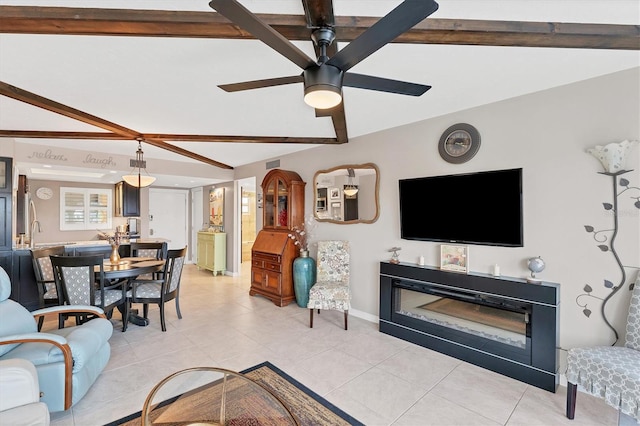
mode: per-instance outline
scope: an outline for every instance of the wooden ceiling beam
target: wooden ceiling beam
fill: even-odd
[[[68,117],[103,129],[129,139],[144,139],[140,133],[135,131],[71,107],[65,105],[0,81],[0,94],[29,104],[42,109]],[[161,148],[202,162],[208,164],[227,169],[233,169],[233,167],[172,145],[160,140],[153,139],[144,141],[150,144]]]
[[[215,12],[202,12],[108,9],[20,6],[0,6],[0,33],[163,37],[238,39],[253,39],[254,37]],[[445,19],[428,18],[394,40],[393,43],[537,47],[631,50],[640,50],[640,25],[607,24]],[[258,17],[290,40],[309,40],[309,29],[304,16],[291,15],[257,14]],[[380,18],[374,17],[335,17],[336,41],[347,42],[353,40]]]
[[[152,139],[170,141],[195,142],[232,143],[305,144],[315,144],[320,145],[343,144],[334,138],[312,137],[265,136],[198,135],[184,134],[164,134],[142,133],[134,138],[114,133],[98,132],[54,131],[0,130],[0,137],[23,138],[58,139],[103,140],[115,141],[120,140],[135,140],[141,137],[143,140]]]

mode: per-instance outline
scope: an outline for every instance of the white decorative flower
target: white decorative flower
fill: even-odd
[[[604,146],[597,145],[593,148],[587,149],[587,152],[591,154],[601,162],[606,172],[615,173],[624,170],[626,161],[626,156],[633,146],[637,145],[639,141],[633,141],[625,140],[618,143],[611,143]]]

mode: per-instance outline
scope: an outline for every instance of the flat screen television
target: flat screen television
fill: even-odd
[[[402,239],[454,243],[514,247],[523,247],[523,237],[522,168],[407,179],[399,180],[400,222]]]

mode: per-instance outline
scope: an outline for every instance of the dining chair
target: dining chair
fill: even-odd
[[[622,413],[633,418],[636,422],[640,423],[640,272],[639,270],[632,292],[626,327],[625,341],[623,346],[603,346],[576,348],[569,349],[567,357],[567,388],[566,417],[574,420],[576,401],[577,388],[580,384],[588,393],[604,399],[607,404],[617,409]]]
[[[130,245],[131,257],[152,257],[156,259],[164,259],[166,256],[168,248],[166,242],[132,242]]]
[[[166,242],[134,242],[130,244],[130,253],[131,257],[145,257],[154,258],[157,260],[165,259],[167,254],[168,247]],[[137,278],[141,279],[161,279],[161,271],[153,274],[145,274]]]
[[[161,327],[162,331],[166,332],[165,311],[164,305],[167,302],[175,299],[177,318],[182,319],[179,303],[179,293],[182,271],[186,254],[187,247],[180,249],[171,249],[167,251],[166,260],[161,275],[161,279],[137,279],[130,281],[130,289],[126,292],[127,300],[127,305],[134,303],[143,303],[143,317],[148,320],[148,304],[156,304],[159,306]],[[126,322],[123,330],[126,331]]]
[[[126,281],[119,281],[112,283],[105,279],[104,268],[104,258],[100,255],[92,256],[50,256],[55,280],[58,287],[62,289],[64,303],[68,305],[91,305],[101,307],[109,320],[112,316],[114,308],[122,305],[123,331],[125,330],[128,316],[128,308],[126,302]],[[76,317],[76,322],[82,323],[87,319],[83,317]]]
[[[82,246],[82,245],[74,247],[73,256],[93,256],[100,255],[102,258],[107,259],[109,258],[112,252],[112,247],[108,244],[100,244],[102,245],[88,246]]]
[[[307,307],[310,311],[310,328],[313,328],[313,320],[314,310],[318,309],[318,315],[321,309],[328,310],[340,310],[344,311],[344,329],[348,330],[348,312],[350,308],[350,301],[351,297],[349,280],[350,276],[350,246],[348,241],[341,241],[318,241],[317,264],[317,281],[311,288],[309,292],[309,299]]]
[[[32,263],[38,291],[39,299],[39,309],[51,306],[63,305],[62,291],[58,289],[53,275],[53,271],[50,256],[53,255],[64,255],[65,251],[65,246],[56,246],[40,249],[32,249],[31,252]],[[44,317],[40,317],[38,323],[38,331],[42,328]],[[59,328],[62,328],[65,317],[59,316]]]

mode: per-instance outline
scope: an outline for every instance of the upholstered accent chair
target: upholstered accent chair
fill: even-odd
[[[351,297],[350,290],[350,246],[348,241],[336,241],[318,241],[317,264],[317,282],[311,287],[309,295],[309,301],[307,307],[310,311],[310,327],[313,328],[313,322],[314,310],[317,310],[319,315],[321,309],[326,310],[340,310],[344,311],[344,329],[348,330],[348,312],[350,308],[350,301]]]
[[[123,318],[127,318],[128,314],[126,302],[126,280],[112,283],[105,279],[103,257],[99,255],[91,256],[50,256],[56,284],[62,290],[64,303],[68,305],[91,305],[100,307],[110,320],[115,307],[122,306]],[[125,330],[127,321],[123,321],[123,331]]]
[[[37,373],[36,369],[32,362],[24,359],[9,359],[0,361],[0,424],[7,425],[46,426],[50,425],[50,415],[46,404],[40,401],[40,391]]]
[[[103,310],[94,306],[83,305],[50,307],[30,312],[23,306],[9,298],[11,290],[10,279],[5,270],[0,267],[0,331],[0,360],[23,359],[30,361],[36,368],[41,396],[40,401],[47,405],[49,412],[66,411],[83,398],[108,363],[110,356],[109,340],[113,332],[113,327],[110,321],[106,319]],[[56,315],[61,313],[90,315],[96,317],[81,325],[38,332],[36,320],[43,315]],[[5,399],[3,394],[0,399]]]
[[[160,274],[161,279],[135,279],[130,282],[130,289],[126,292],[127,304],[138,303],[143,303],[143,317],[148,320],[148,304],[156,304],[159,306],[161,328],[164,333],[166,331],[165,312],[165,303],[171,300],[175,300],[176,309],[178,318],[182,319],[179,303],[179,295],[181,276],[187,251],[187,247],[180,249],[172,249],[167,251],[166,259],[164,267]],[[126,330],[126,322],[125,322],[123,331]]]
[[[63,303],[62,291],[57,288],[53,273],[53,270],[50,258],[51,255],[63,256],[65,252],[64,246],[53,247],[31,250],[32,263],[38,289],[39,299],[39,308],[62,305]],[[37,330],[41,329],[44,317],[40,317]],[[59,328],[62,328],[63,317],[59,317]]]
[[[573,419],[575,415],[576,394],[577,386],[581,385],[588,393],[605,399],[606,403],[614,407],[623,413],[633,418],[640,423],[640,271],[634,285],[627,321],[625,341],[623,346],[606,346],[579,348],[573,348],[568,351],[566,376],[568,381],[566,417]]]

